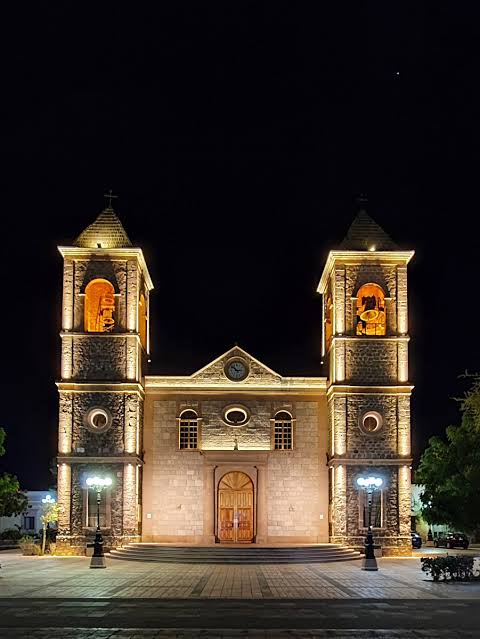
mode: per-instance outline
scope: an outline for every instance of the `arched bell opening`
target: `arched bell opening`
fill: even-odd
[[[115,325],[114,313],[115,314],[115,294],[113,285],[108,281],[104,279],[94,279],[85,287],[84,326],[85,332],[112,332]]]
[[[379,336],[386,335],[386,318],[385,295],[383,289],[378,285],[374,283],[363,284],[357,294],[356,319],[355,333],[358,335],[374,335]]]

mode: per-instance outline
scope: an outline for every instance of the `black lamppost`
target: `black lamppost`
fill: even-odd
[[[100,507],[102,490],[112,485],[112,479],[109,477],[100,478],[102,477],[94,476],[96,477],[87,477],[86,482],[88,489],[96,490],[97,496],[97,514],[96,512],[97,524],[95,537],[93,544],[87,544],[88,547],[93,547],[94,551],[91,559],[90,568],[106,568],[105,558],[103,548],[103,539],[100,527]]]
[[[367,499],[368,511],[368,528],[365,540],[365,555],[362,564],[362,570],[374,571],[378,570],[377,563],[374,552],[374,542],[371,521],[373,498],[373,493],[383,485],[383,479],[380,477],[370,476],[368,477],[358,477],[356,481],[358,487],[364,491]]]

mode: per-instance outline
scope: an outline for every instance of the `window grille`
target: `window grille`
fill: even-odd
[[[275,415],[274,422],[274,450],[291,450],[293,447],[293,435],[292,418],[290,414],[285,411],[281,411]]]
[[[179,445],[180,449],[198,449],[198,416],[194,411],[190,410],[182,413],[179,422]]]

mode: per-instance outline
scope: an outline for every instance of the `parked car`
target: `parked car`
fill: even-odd
[[[411,534],[412,548],[416,548],[418,549],[422,547],[422,540],[421,536],[417,533],[415,532],[411,532]]]
[[[469,543],[468,537],[462,533],[449,533],[445,534],[441,534],[435,538],[434,542],[434,546],[437,547],[455,548],[459,547],[464,549],[468,549]]]

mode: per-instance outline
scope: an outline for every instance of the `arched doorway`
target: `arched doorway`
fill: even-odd
[[[245,473],[238,471],[232,471],[223,476],[218,485],[218,535],[220,542],[229,543],[252,543],[254,535],[254,493],[252,480]]]

